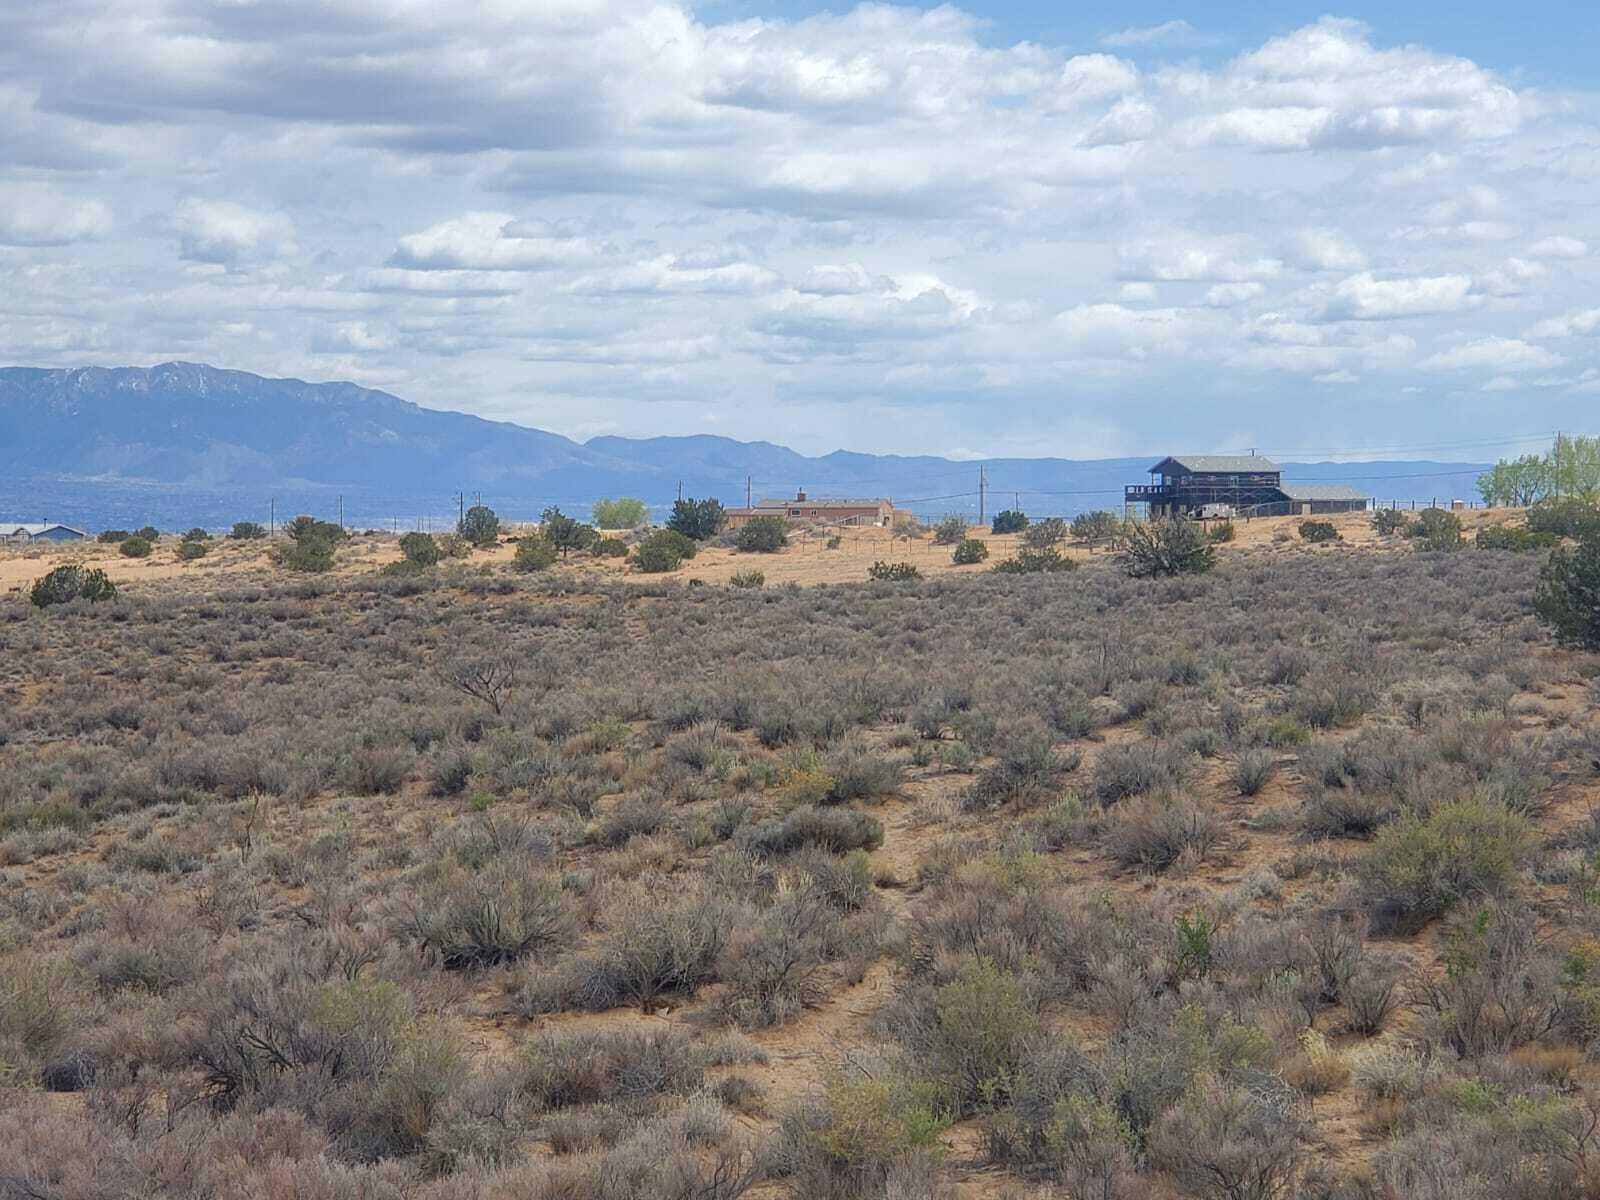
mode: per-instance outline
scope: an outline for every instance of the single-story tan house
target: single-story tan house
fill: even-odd
[[[764,499],[749,508],[726,509],[727,526],[736,529],[753,519],[761,517],[780,517],[792,524],[817,524],[862,527],[889,527],[903,522],[910,515],[896,510],[888,498],[809,497],[805,491],[799,489],[793,499]]]

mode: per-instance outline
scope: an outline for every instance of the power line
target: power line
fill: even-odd
[[[1281,454],[1382,454],[1498,446],[1546,441],[1552,441],[1555,435],[1551,432],[1457,441],[1384,446],[1323,447],[1254,447],[1255,451]]]

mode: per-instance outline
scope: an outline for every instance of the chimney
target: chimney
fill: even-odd
[[[806,502],[806,493],[802,490],[797,490],[796,502]]]

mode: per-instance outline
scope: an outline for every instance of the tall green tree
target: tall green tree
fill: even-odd
[[[1543,456],[1530,454],[1511,460],[1502,460],[1478,479],[1478,489],[1485,503],[1492,506],[1527,507],[1549,494],[1552,474],[1550,461]]]
[[[583,549],[594,543],[598,536],[594,528],[581,523],[574,518],[566,515],[555,505],[544,510],[541,519],[541,533],[565,560],[571,549]]]
[[[631,530],[643,525],[648,521],[649,509],[643,500],[630,497],[604,498],[595,501],[591,507],[591,518],[595,528],[608,530]]]
[[[458,532],[476,547],[492,546],[498,538],[500,524],[495,510],[483,505],[474,505],[466,510],[459,524]]]
[[[1564,436],[1557,438],[1547,459],[1551,478],[1550,490],[1555,495],[1580,499],[1590,503],[1600,501],[1600,437]]]
[[[667,528],[696,541],[703,541],[715,536],[722,528],[726,520],[723,505],[714,498],[699,499],[686,498],[676,501],[671,515],[666,523]]]

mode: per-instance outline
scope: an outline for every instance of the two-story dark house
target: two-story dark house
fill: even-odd
[[[1348,485],[1283,483],[1281,466],[1258,455],[1186,455],[1167,457],[1150,468],[1151,483],[1125,487],[1125,508],[1130,516],[1142,509],[1150,518],[1171,517],[1313,515],[1365,510],[1369,499]]]

